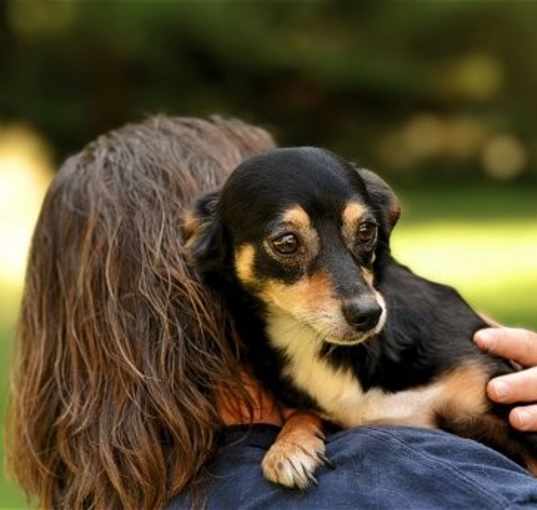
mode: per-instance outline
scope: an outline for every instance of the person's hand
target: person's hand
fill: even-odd
[[[487,394],[493,401],[506,404],[527,402],[532,404],[516,407],[510,412],[509,419],[512,426],[523,431],[537,431],[537,333],[523,329],[509,328],[487,328],[476,332],[474,339],[477,345],[483,350],[499,356],[513,360],[522,366],[524,370],[511,374],[494,378],[489,383],[487,387]]]

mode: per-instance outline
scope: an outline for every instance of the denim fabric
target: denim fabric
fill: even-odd
[[[243,427],[232,427],[224,431],[222,448],[209,467],[210,475],[206,486],[207,508],[211,510],[289,509],[341,510],[345,509],[384,510],[484,509],[488,510],[537,508],[537,481],[524,470],[500,454],[476,442],[459,438],[444,432],[410,428],[382,428],[362,427],[330,434],[327,440],[327,455],[337,466],[334,471],[323,467],[318,473],[319,486],[303,491],[286,489],[264,481],[260,466],[264,454],[274,440],[279,429],[269,425],[256,425],[250,429]],[[189,495],[180,495],[170,503],[168,510],[180,510],[190,508]]]

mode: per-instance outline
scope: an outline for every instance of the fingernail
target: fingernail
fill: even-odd
[[[531,418],[530,414],[526,411],[521,409],[515,409],[513,412],[513,417],[516,425],[518,429],[526,430],[530,425]]]
[[[494,340],[494,333],[489,330],[481,330],[476,333],[475,337],[475,341],[480,347],[485,348],[491,348],[493,344]]]
[[[492,381],[491,386],[492,392],[496,400],[503,400],[508,396],[509,392],[509,384],[503,381]]]

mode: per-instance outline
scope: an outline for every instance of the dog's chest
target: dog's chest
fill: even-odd
[[[402,391],[395,393],[386,393],[377,387],[364,391],[358,378],[350,369],[336,368],[318,355],[319,342],[315,333],[309,328],[301,327],[290,317],[272,317],[267,329],[271,343],[285,355],[286,361],[282,374],[289,378],[296,387],[314,399],[321,408],[325,417],[345,427],[357,426],[375,422],[405,424],[420,426],[430,426],[430,415],[425,411],[432,408],[434,400],[438,397],[438,388],[431,386],[426,388]]]

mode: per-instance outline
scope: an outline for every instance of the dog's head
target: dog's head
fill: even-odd
[[[385,322],[386,312],[384,300],[375,287],[376,273],[387,253],[390,233],[399,216],[398,200],[387,184],[375,174],[367,170],[357,168],[327,151],[315,148],[291,148],[274,150],[243,162],[231,175],[221,191],[205,195],[198,202],[190,224],[195,225],[189,244],[201,273],[229,274],[248,293],[263,303],[268,321],[273,317],[286,317],[288,324],[297,323],[312,330],[320,342],[348,345],[356,344],[380,332]]]

